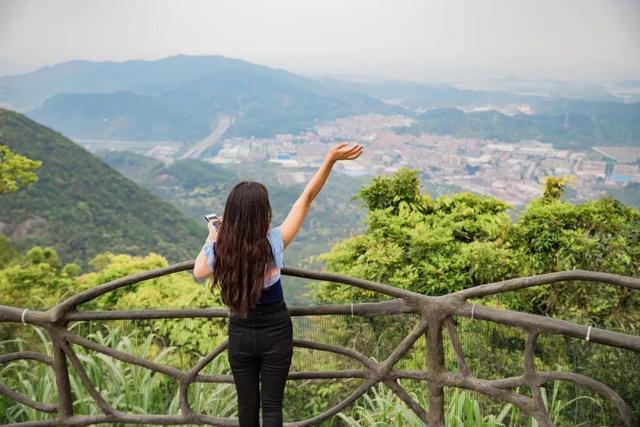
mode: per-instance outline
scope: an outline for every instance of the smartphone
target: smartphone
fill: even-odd
[[[220,219],[219,218],[216,214],[208,214],[204,216],[205,221],[207,222],[214,221],[213,224],[216,228],[218,230],[220,229],[221,223]]]

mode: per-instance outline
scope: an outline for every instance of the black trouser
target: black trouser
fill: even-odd
[[[239,421],[241,427],[259,427],[259,409],[262,402],[263,427],[282,426],[282,404],[286,379],[290,368],[292,355],[292,324],[285,302],[255,306],[246,319],[231,315],[229,325],[229,336],[228,351],[231,368],[237,392]],[[261,391],[258,385],[261,381]]]

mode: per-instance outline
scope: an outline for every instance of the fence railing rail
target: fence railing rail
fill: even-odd
[[[638,421],[629,404],[612,388],[587,376],[570,372],[536,370],[534,352],[538,339],[542,334],[561,335],[640,353],[640,337],[532,314],[492,308],[466,300],[542,285],[562,286],[565,281],[599,282],[640,291],[640,279],[605,273],[576,270],[513,279],[479,286],[442,296],[428,296],[383,284],[336,274],[285,267],[281,273],[289,276],[340,283],[379,293],[395,299],[379,302],[290,307],[291,316],[349,315],[366,317],[414,313],[420,317],[413,327],[386,359],[377,361],[355,350],[331,344],[294,339],[295,347],[335,353],[355,360],[362,364],[362,368],[337,371],[290,371],[289,380],[358,378],[363,382],[343,400],[312,418],[286,423],[290,426],[312,426],[328,419],[351,405],[377,383],[385,384],[428,426],[445,426],[444,387],[455,387],[475,391],[490,398],[513,404],[543,427],[553,426],[541,392],[541,386],[553,380],[573,383],[609,400],[618,411],[625,426],[632,427]],[[0,382],[0,394],[42,412],[56,414],[56,419],[16,423],[12,426],[82,426],[103,423],[166,424],[204,424],[224,426],[238,426],[237,419],[212,416],[195,411],[187,399],[187,389],[194,382],[217,383],[234,383],[231,375],[209,375],[201,373],[203,368],[227,349],[227,341],[222,342],[201,358],[195,366],[185,371],[150,361],[87,339],[71,331],[67,324],[76,321],[92,321],[175,318],[224,318],[228,316],[227,308],[90,311],[77,311],[78,305],[125,286],[193,268],[193,260],[133,275],[108,282],[74,295],[46,311],[41,311],[0,305],[0,322],[20,322],[44,328],[51,340],[52,356],[30,351],[23,351],[0,355],[0,364],[22,359],[36,360],[52,367],[55,373],[57,396],[57,404],[39,402],[16,392]],[[71,344],[105,354],[123,362],[140,366],[176,379],[179,383],[180,415],[134,414],[117,410],[106,401],[91,381]],[[478,378],[470,372],[453,317],[483,320],[518,328],[526,333],[522,375],[494,380]],[[98,415],[75,415],[73,409],[68,363],[72,365],[84,387],[102,413]],[[426,340],[426,368],[419,370],[398,369],[394,367],[422,335]],[[400,378],[425,381],[428,388],[428,408],[423,408],[399,383]],[[457,371],[448,371],[445,366],[443,335],[446,330],[456,358]],[[520,388],[528,388],[531,394],[519,393]]]

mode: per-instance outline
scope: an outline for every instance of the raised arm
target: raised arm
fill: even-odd
[[[360,156],[363,152],[364,146],[360,144],[356,144],[351,146],[345,143],[340,143],[332,147],[326,155],[323,163],[319,169],[314,175],[292,207],[286,218],[280,227],[285,249],[293,239],[294,239],[306,217],[311,204],[324,185],[335,163],[340,160],[353,160]]]

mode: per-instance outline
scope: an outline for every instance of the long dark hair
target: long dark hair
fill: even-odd
[[[265,186],[259,183],[243,181],[237,184],[228,195],[225,206],[222,223],[216,243],[214,266],[212,276],[212,286],[220,286],[222,301],[235,313],[245,318],[250,310],[255,306],[261,295],[265,277],[273,258],[267,236],[272,215],[268,192]]]

